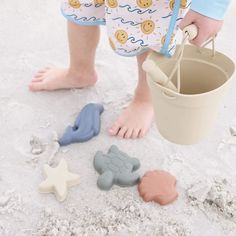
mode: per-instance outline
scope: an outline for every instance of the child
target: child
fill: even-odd
[[[63,0],[62,5],[62,13],[68,20],[68,32],[70,55],[70,63],[69,68],[65,69],[59,68],[46,68],[38,72],[33,79],[29,86],[32,91],[65,89],[74,88],[83,88],[89,86],[93,86],[97,80],[97,75],[95,69],[95,54],[99,39],[99,25],[106,24],[110,44],[113,50],[119,54],[125,56],[136,56],[139,76],[138,83],[134,94],[133,99],[129,105],[122,113],[109,130],[110,135],[117,136],[124,138],[139,138],[144,136],[150,127],[153,117],[153,108],[146,80],[146,76],[142,68],[142,64],[147,56],[148,50],[154,50],[168,56],[173,55],[175,48],[175,36],[179,25],[182,30],[185,26],[194,23],[198,28],[198,36],[191,42],[199,47],[205,41],[218,33],[222,25],[224,14],[229,3],[229,0],[193,0],[189,11],[190,0]]]

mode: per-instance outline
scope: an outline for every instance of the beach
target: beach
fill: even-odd
[[[154,123],[144,139],[126,140],[109,136],[108,129],[131,100],[137,81],[136,59],[118,56],[110,49],[105,26],[101,27],[101,38],[96,57],[96,67],[99,79],[95,87],[47,92],[30,92],[28,85],[35,73],[41,68],[54,65],[66,67],[69,61],[68,52],[66,22],[60,11],[60,0],[13,1],[0,0],[0,155],[0,236],[32,236],[115,235],[201,236],[236,236],[236,134],[229,131],[236,127],[236,80],[233,81],[222,106],[215,126],[208,137],[199,144],[187,146],[176,145],[165,140],[158,131]],[[177,178],[178,199],[168,206],[161,206],[155,202],[145,203],[140,196],[136,186],[125,188],[114,186],[108,192],[99,190],[96,183],[99,175],[93,167],[94,154],[99,150],[106,153],[111,145],[116,145],[125,153],[140,160],[141,166],[137,171],[142,177],[148,170],[166,170]],[[101,129],[100,134],[87,142],[73,144],[58,148],[55,140],[62,135],[66,127],[73,124],[81,109],[88,103],[102,103],[105,109],[101,117]],[[39,184],[45,179],[43,168],[51,156],[53,168],[62,158],[66,160],[70,172],[80,175],[80,184],[69,189],[65,202],[58,202],[53,194],[41,194],[38,190]],[[232,1],[222,30],[217,36],[216,49],[236,61],[235,27],[234,22],[236,2]],[[39,148],[35,151],[33,145],[36,141]]]

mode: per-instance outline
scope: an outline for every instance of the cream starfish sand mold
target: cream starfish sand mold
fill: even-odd
[[[39,186],[39,191],[42,193],[53,193],[55,194],[58,201],[64,201],[66,198],[68,192],[68,188],[73,186],[79,184],[79,176],[75,174],[68,172],[68,167],[66,162],[63,158],[61,160],[57,167],[53,168],[46,164],[44,167],[44,171],[47,177],[45,181],[42,182]]]

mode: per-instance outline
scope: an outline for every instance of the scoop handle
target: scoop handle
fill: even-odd
[[[192,40],[196,38],[198,34],[198,29],[196,25],[194,24],[192,24],[187,26],[183,29],[183,33],[187,36],[189,40]]]
[[[192,24],[190,24],[183,29],[183,33],[184,37],[183,38],[182,43],[179,48],[176,54],[176,63],[174,66],[173,70],[172,70],[166,83],[167,84],[172,81],[173,77],[177,70],[177,75],[178,93],[180,90],[180,63],[183,57],[184,47],[188,40],[190,40],[190,41],[197,37],[198,33],[198,29],[196,25]]]

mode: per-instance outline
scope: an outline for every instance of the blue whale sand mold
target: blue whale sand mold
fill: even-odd
[[[101,123],[100,117],[104,109],[103,105],[99,104],[90,103],[85,106],[78,115],[74,124],[74,126],[68,126],[65,131],[63,135],[59,140],[58,143],[59,141],[60,146],[63,146],[78,142],[85,142],[98,135],[100,131]]]

